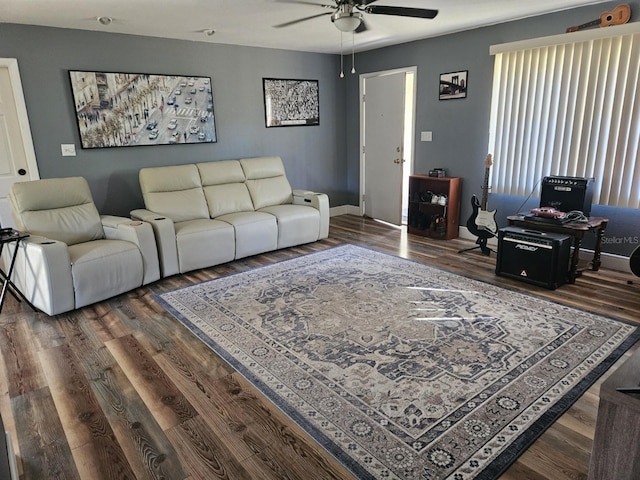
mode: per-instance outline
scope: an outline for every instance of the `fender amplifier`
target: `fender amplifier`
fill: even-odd
[[[496,274],[521,280],[530,283],[552,289],[554,289],[567,282],[571,252],[572,236],[540,231],[513,226],[509,226],[498,230],[498,247],[496,269]]]
[[[594,178],[570,177],[548,176],[543,178],[541,188],[540,207],[552,207],[562,212],[581,211],[586,217],[590,217],[593,195]]]

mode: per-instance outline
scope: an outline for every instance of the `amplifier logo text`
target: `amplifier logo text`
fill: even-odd
[[[521,244],[517,244],[515,248],[524,250],[532,252],[538,251],[539,247]]]

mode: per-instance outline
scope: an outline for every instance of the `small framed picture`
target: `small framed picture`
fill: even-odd
[[[466,98],[468,85],[468,70],[460,71],[440,74],[439,91],[439,99],[442,100]]]
[[[263,78],[263,83],[266,127],[312,126],[319,125],[319,85],[317,80],[303,80],[283,79]]]

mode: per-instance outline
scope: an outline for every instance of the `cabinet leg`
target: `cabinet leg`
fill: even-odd
[[[574,242],[574,250],[571,259],[571,263],[568,278],[568,283],[574,284],[577,277],[578,264],[579,258],[579,253],[581,245],[581,239],[576,236]]]
[[[603,222],[600,226],[597,231],[597,236],[591,268],[594,271],[598,271],[601,265],[601,255],[602,245],[604,241],[605,232],[607,223]]]

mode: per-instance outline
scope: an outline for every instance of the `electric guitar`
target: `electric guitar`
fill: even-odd
[[[575,32],[589,27],[596,26],[604,27],[616,25],[621,25],[629,22],[631,15],[631,10],[629,4],[621,4],[614,8],[613,11],[606,11],[602,13],[599,19],[591,21],[581,25],[570,27],[565,31],[569,32]]]
[[[485,173],[483,187],[482,201],[479,202],[477,196],[474,194],[471,201],[473,211],[466,224],[469,231],[480,239],[492,237],[496,236],[498,229],[495,219],[496,210],[487,211],[487,202],[489,186],[488,184],[490,168],[493,163],[491,154],[488,154],[485,161]]]

